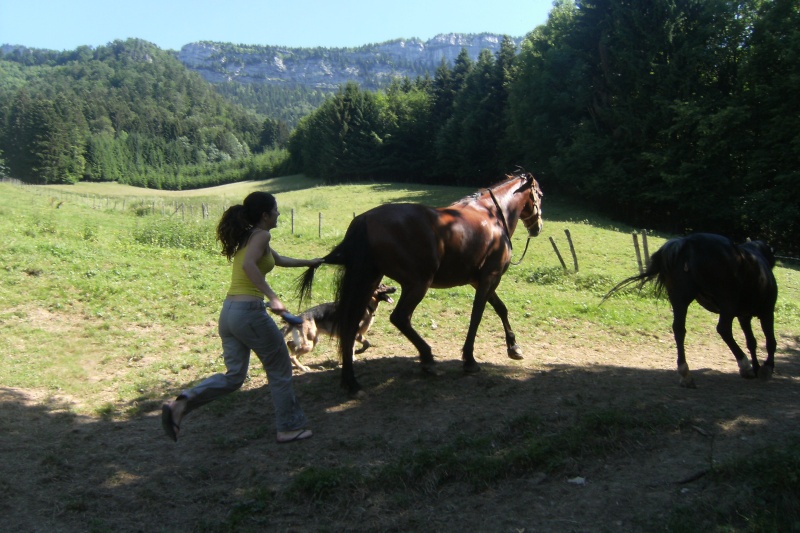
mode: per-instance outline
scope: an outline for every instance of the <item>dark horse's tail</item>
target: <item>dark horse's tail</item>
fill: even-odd
[[[672,239],[666,243],[657,251],[652,255],[646,270],[641,274],[627,278],[619,283],[606,294],[601,301],[601,304],[611,296],[620,290],[630,285],[638,283],[639,289],[648,282],[655,281],[655,289],[657,297],[661,295],[665,287],[666,277],[672,270],[678,259],[678,256],[683,244],[681,239]]]
[[[334,324],[335,332],[339,339],[343,364],[343,386],[352,390],[352,386],[346,373],[344,362],[352,363],[352,353],[351,349],[357,333],[359,323],[369,303],[370,298],[382,278],[376,266],[368,239],[366,217],[360,216],[355,218],[348,228],[344,238],[324,259],[325,263],[341,266],[335,280],[335,300],[337,305]],[[301,300],[310,296],[314,277],[315,269],[310,267],[303,275],[298,287]]]

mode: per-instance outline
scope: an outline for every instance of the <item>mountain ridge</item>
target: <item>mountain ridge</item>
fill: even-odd
[[[504,35],[490,33],[470,34],[448,33],[438,35],[426,41],[417,38],[393,40],[351,48],[307,48],[264,45],[250,45],[201,41],[185,44],[175,56],[189,69],[199,73],[206,80],[215,84],[230,82],[298,86],[321,90],[332,90],[349,81],[354,81],[367,90],[384,88],[395,78],[414,78],[428,74],[432,76],[443,60],[450,66],[464,48],[472,60],[476,60],[482,50],[487,49],[494,54],[499,49]],[[509,37],[515,46],[519,46],[524,38]]]
[[[444,33],[427,40],[398,38],[380,43],[346,48],[308,48],[271,45],[257,45],[202,41],[186,44],[179,50],[165,50],[145,40],[132,38],[125,41],[115,41],[104,47],[81,46],[73,51],[55,51],[8,44],[0,45],[0,57],[12,59],[27,65],[55,63],[91,58],[93,51],[130,42],[142,43],[144,51],[152,47],[176,58],[184,67],[200,76],[228,100],[262,115],[285,122],[291,129],[303,117],[312,112],[326,97],[348,82],[356,82],[363,90],[384,90],[394,79],[434,77],[443,60],[450,68],[463,48],[474,62],[484,49],[496,54],[505,36],[488,32],[478,34]],[[525,38],[509,37],[517,49]]]

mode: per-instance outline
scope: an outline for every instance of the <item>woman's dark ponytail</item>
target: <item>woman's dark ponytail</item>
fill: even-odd
[[[248,235],[252,229],[259,221],[265,212],[270,213],[277,204],[276,200],[273,195],[259,190],[248,195],[242,203],[230,207],[223,213],[216,230],[217,238],[222,244],[222,254],[230,261],[237,251],[246,244]]]

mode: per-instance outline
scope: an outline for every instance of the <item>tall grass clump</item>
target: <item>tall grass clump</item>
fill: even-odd
[[[133,239],[140,244],[169,248],[187,248],[212,252],[216,252],[218,247],[216,240],[215,227],[212,222],[207,220],[197,221],[184,221],[177,219],[152,216],[145,219],[133,232]]]

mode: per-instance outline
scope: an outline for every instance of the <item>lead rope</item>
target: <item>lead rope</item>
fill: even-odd
[[[526,241],[526,243],[525,248],[521,257],[519,261],[517,262],[511,262],[511,265],[516,266],[517,266],[521,263],[524,258],[528,248],[529,243],[531,239],[530,235]]]
[[[528,248],[528,246],[532,237],[530,236],[530,232],[529,232],[524,251],[519,261],[515,263],[511,262],[512,266],[516,266],[520,264],[524,258]],[[534,214],[533,214],[527,218],[522,218],[523,222],[523,224],[525,224],[527,230],[527,221],[534,217],[536,215]]]

